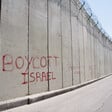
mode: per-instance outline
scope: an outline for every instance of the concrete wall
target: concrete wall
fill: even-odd
[[[88,15],[85,9],[80,7],[82,6],[78,0],[2,0],[1,4],[0,35],[0,101],[11,99],[28,95],[33,94],[59,89],[82,83],[101,77],[105,75],[111,74],[112,70],[111,68],[112,62],[112,42],[104,35],[101,32],[97,26],[95,26],[94,22]]]

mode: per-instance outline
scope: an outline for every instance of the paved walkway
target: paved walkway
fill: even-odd
[[[28,105],[26,105],[12,109],[4,111],[5,112],[112,112],[112,76],[110,76],[106,78],[98,81],[94,83],[89,85],[65,94],[61,95],[51,98],[35,103]]]

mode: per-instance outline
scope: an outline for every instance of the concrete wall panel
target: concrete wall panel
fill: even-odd
[[[48,90],[48,81],[50,77],[52,77],[53,74],[48,72],[48,44],[47,27],[47,0],[30,0],[29,9],[30,10],[29,13],[29,62],[32,64],[29,64],[29,84],[30,94],[46,91]],[[49,77],[48,79],[48,75],[50,75]]]
[[[92,30],[91,28],[91,66],[90,67],[91,71],[92,79],[94,79],[94,42],[93,31],[93,27],[91,23]]]
[[[62,38],[61,31],[61,15],[60,17],[61,11],[60,5],[60,0],[54,1],[56,0],[49,0],[49,13],[48,11],[49,15],[48,14],[49,18],[49,56],[53,57],[54,59],[49,61],[49,71],[52,72],[53,72],[54,76],[54,80],[50,80],[49,85],[50,90],[55,89],[63,88],[62,87],[62,65],[61,50],[62,52],[61,44],[62,40],[61,42]]]
[[[107,49],[108,48],[104,47],[104,75],[108,74],[107,73]]]
[[[94,74],[96,80],[97,77],[97,39],[95,35],[94,40]],[[94,29],[94,35],[95,33],[95,27]]]
[[[79,37],[78,39],[79,35],[78,37],[79,33],[78,29],[79,31],[78,25],[78,21],[75,15],[76,15],[77,7],[76,8],[72,2],[71,3],[71,9],[72,13],[71,11],[72,18],[71,16],[72,30],[72,42],[73,56],[73,67],[70,69],[73,69],[73,84],[79,84],[80,82],[80,62],[79,49],[80,51],[79,44]]]
[[[79,27],[79,38],[78,36],[79,39],[80,52],[79,50],[80,53],[80,74],[81,82],[82,84],[85,80],[85,67],[84,54],[84,36],[82,23],[82,19],[83,17],[81,13],[79,16],[78,22],[79,21],[78,25],[79,25],[78,29]]]
[[[98,34],[97,37],[97,42],[96,40],[97,46],[97,50],[96,48],[97,52],[97,78],[99,78],[100,74],[100,68],[99,70],[100,64],[99,66],[100,58],[100,54],[99,56],[100,53],[99,52],[100,48],[99,50],[99,45]]]
[[[72,72],[71,68],[72,64],[71,53],[71,35],[70,20],[70,4],[69,0],[62,0],[61,3],[61,16],[62,32],[62,49],[63,65],[63,87],[71,86],[72,84]]]
[[[0,101],[2,100],[11,99],[17,97],[24,96],[28,94],[28,82],[27,84],[28,79],[27,78],[28,76],[25,77],[26,79],[26,85],[24,82],[24,78],[23,74],[21,73],[24,73],[28,63],[25,57],[27,57],[28,53],[27,45],[28,45],[27,41],[28,41],[27,35],[28,31],[27,23],[28,23],[28,4],[26,0],[3,0],[2,3],[2,8],[1,21],[0,26],[1,26],[0,45]]]
[[[89,69],[90,65],[90,35],[86,28],[84,27],[83,26],[84,38],[84,54],[85,68],[85,80],[87,81],[91,79],[91,78],[90,67]]]

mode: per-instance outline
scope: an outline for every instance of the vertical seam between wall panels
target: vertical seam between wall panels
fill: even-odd
[[[1,22],[1,16],[2,4],[2,0],[0,0],[0,24]]]
[[[105,67],[104,65],[105,71],[104,69],[105,73],[106,76],[106,38],[105,40],[105,45],[104,49],[105,47],[104,51],[105,49],[104,56],[104,63]]]
[[[89,34],[90,42],[89,40],[90,46],[89,44],[90,50],[90,62],[89,66],[90,76],[90,80],[91,80],[93,76],[92,75],[92,48],[91,35],[91,20],[90,22],[91,17],[88,21],[89,23],[88,24],[90,29]]]
[[[103,50],[103,67],[104,71],[103,69],[103,76],[105,73],[105,66],[104,68],[105,65],[104,66],[105,62],[104,55],[105,55],[105,51],[104,44],[104,39],[103,42],[103,46],[102,44]]]
[[[95,34],[95,65],[96,67],[95,67],[95,71],[96,71],[95,78],[97,78],[97,39]],[[94,33],[96,33],[96,30],[95,31]],[[96,28],[95,28],[96,29]]]
[[[84,82],[86,78],[85,71],[85,47],[84,36],[83,23],[83,15],[81,11],[82,21],[82,31],[83,43],[83,56],[84,62],[83,60],[84,64],[83,62],[84,74]]]
[[[71,35],[70,33],[71,39],[71,61],[72,67],[71,65],[72,77],[72,85],[74,85],[73,80],[73,46],[72,41],[73,43],[72,36],[72,28],[71,15],[71,0],[69,0],[69,4],[70,16],[70,31]]]
[[[92,51],[91,47],[92,49],[91,45],[92,47],[91,38],[91,24],[89,19],[89,25],[90,29],[89,33],[90,41],[90,62],[89,66],[90,74],[91,75],[90,80],[92,79],[92,68],[91,70],[92,62]],[[90,19],[91,19],[91,18],[90,17]]]
[[[28,0],[28,61],[29,59],[29,21],[30,17],[29,19],[30,13],[30,0]],[[28,65],[28,96],[30,93],[30,91],[29,88],[30,90],[29,85],[29,63]]]
[[[97,33],[96,42],[96,48],[97,52],[96,50],[97,54],[97,72],[96,76],[98,79],[99,73],[99,63],[98,50],[98,35]]]
[[[104,76],[105,74],[105,48],[104,45],[105,47],[104,43],[105,45],[104,40],[103,38],[103,49],[104,61]]]
[[[93,51],[94,47],[94,42],[93,29],[93,24],[92,26],[92,35],[91,33],[92,39],[92,53],[93,57],[92,64],[92,74],[94,80],[94,49]]]
[[[49,57],[49,0],[47,0],[47,57]],[[48,92],[50,89],[50,82],[48,81]],[[48,68],[48,73],[49,73],[49,58],[48,61],[48,67],[47,70]],[[48,77],[48,78],[49,79],[49,74]]]
[[[78,30],[77,29],[78,33],[77,31],[78,35],[78,49],[79,53],[78,51],[79,59],[79,81],[81,84],[81,79],[80,66],[80,44],[79,40],[80,42],[79,37],[79,28],[78,17],[76,18],[77,22]]]
[[[93,64],[94,62],[93,67],[94,69],[95,65],[95,59],[94,55],[95,57],[94,52],[94,45],[95,47],[94,42],[94,25],[92,28],[92,34],[93,46]],[[95,73],[95,72],[93,68],[93,78],[93,79],[96,78],[94,77]]]
[[[97,70],[97,79],[99,76],[99,57],[98,52],[99,54],[99,50],[98,37],[98,33],[97,35],[97,67],[98,65]]]
[[[94,38],[94,77],[96,80],[96,40],[95,29],[95,25],[93,30]]]
[[[76,24],[78,27],[77,26],[78,30],[76,30],[78,35],[78,49],[79,53],[78,51],[79,61],[79,83],[81,83],[81,72],[80,71],[81,69],[80,64],[81,66],[80,62],[81,64],[80,57],[80,45],[79,32],[79,22],[78,18],[79,20],[78,16],[77,14],[76,18],[77,22],[76,20],[77,24]],[[77,8],[76,11],[78,8],[78,4],[76,8]],[[78,15],[80,13],[80,9],[79,11]]]
[[[93,64],[94,62],[93,66],[94,70],[93,68],[93,80],[95,77],[95,49],[94,51],[95,47],[94,40],[95,39],[94,36],[94,26],[93,26],[92,30],[93,34],[92,32],[93,36],[92,34],[93,44]]]
[[[64,87],[63,82],[63,42],[62,29],[62,9],[61,5],[62,7],[62,2],[61,1],[63,0],[60,0],[60,27],[61,39],[61,62],[62,74],[62,89]]]

